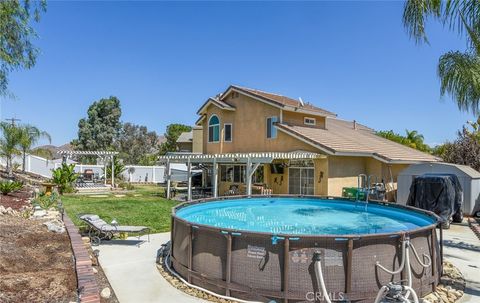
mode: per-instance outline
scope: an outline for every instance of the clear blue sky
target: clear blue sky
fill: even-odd
[[[464,50],[466,45],[462,38],[441,28],[439,24],[430,24],[428,30],[430,45],[417,45],[407,37],[401,21],[403,2],[310,2],[300,3],[246,2],[50,2],[42,20],[37,26],[39,37],[36,43],[42,50],[34,69],[13,73],[10,79],[10,90],[17,95],[17,100],[1,100],[1,119],[15,117],[44,129],[52,135],[54,144],[63,144],[76,137],[78,120],[85,116],[89,103],[114,94],[121,100],[123,112],[122,121],[145,125],[161,134],[167,125],[174,122],[193,124],[196,119],[196,110],[208,97],[224,90],[230,83],[278,93],[305,100],[337,113],[341,118],[358,121],[376,129],[391,129],[403,133],[406,128],[417,130],[425,135],[426,142],[432,144],[455,138],[456,131],[472,116],[460,112],[449,98],[440,99],[436,65],[441,54],[450,50]]]

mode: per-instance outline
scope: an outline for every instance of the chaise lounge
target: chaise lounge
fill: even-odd
[[[93,246],[101,244],[101,240],[108,240],[112,239],[114,235],[122,233],[133,233],[138,234],[138,239],[143,235],[147,234],[148,238],[148,242],[150,242],[150,228],[145,226],[126,226],[118,225],[112,222],[111,224],[107,223],[103,220],[97,215],[91,214],[83,214],[78,217],[83,221],[89,226],[89,230],[88,235]]]

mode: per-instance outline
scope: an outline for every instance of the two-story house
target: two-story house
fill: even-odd
[[[382,181],[386,184],[392,201],[398,173],[410,164],[422,162],[440,161],[436,157],[377,136],[374,130],[356,122],[338,119],[336,114],[308,103],[272,93],[232,85],[224,92],[207,100],[198,110],[199,118],[195,124],[203,130],[192,137],[193,142],[202,142],[204,155],[214,155],[280,152],[308,152],[320,155],[306,159],[273,159],[270,163],[254,166],[251,183],[269,189],[275,194],[294,194],[340,196],[344,187],[357,187],[359,175],[375,176],[370,180]],[[219,163],[214,172],[215,181],[214,189],[218,195],[230,194],[232,186],[244,187],[248,180],[249,171],[244,162]]]

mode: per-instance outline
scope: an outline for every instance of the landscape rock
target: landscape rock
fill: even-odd
[[[100,294],[101,297],[106,299],[110,298],[111,294],[111,292],[110,288],[107,287],[103,289],[102,290]]]
[[[46,226],[49,231],[57,233],[63,233],[65,232],[65,228],[62,222],[57,220],[52,220],[44,223],[42,224]]]
[[[94,267],[92,267],[93,273],[96,274],[98,273],[98,270]]]

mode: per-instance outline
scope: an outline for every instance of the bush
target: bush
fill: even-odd
[[[62,166],[57,168],[58,169],[53,170],[52,175],[52,182],[57,185],[60,194],[66,193],[73,192],[73,183],[78,179],[78,174],[74,172],[75,164],[70,164],[62,163]]]
[[[121,182],[118,184],[118,188],[119,187],[126,190],[134,190],[134,185],[128,182]]]
[[[0,191],[3,195],[7,195],[12,192],[14,192],[20,190],[23,186],[24,185],[20,182],[16,181],[1,181],[0,184]]]
[[[44,193],[40,194],[40,196],[32,201],[33,205],[38,205],[43,209],[47,210],[53,207],[57,207],[57,206],[59,199],[58,194],[54,192],[50,195],[48,195]]]

